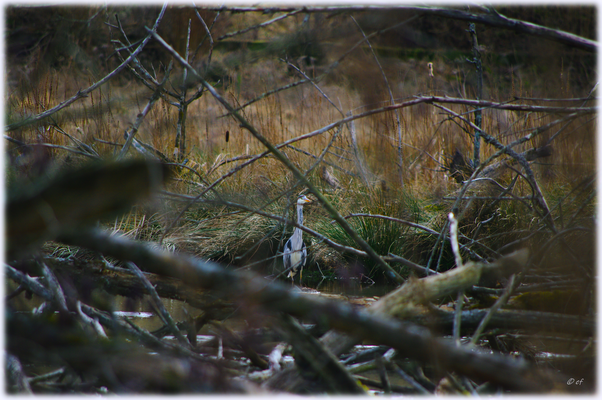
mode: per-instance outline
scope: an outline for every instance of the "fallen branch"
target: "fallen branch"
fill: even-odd
[[[236,31],[227,33],[217,38],[221,40],[238,35],[240,35],[250,31],[264,27],[276,22],[282,20],[299,13],[303,11],[302,9],[297,9],[285,14],[279,16],[270,20]]]
[[[429,331],[416,325],[384,317],[380,314],[357,309],[346,303],[308,296],[301,293],[290,291],[288,286],[277,282],[270,283],[251,273],[228,270],[216,264],[185,255],[178,255],[152,248],[142,243],[136,242],[95,229],[82,231],[61,237],[63,242],[103,253],[118,258],[134,262],[146,271],[178,278],[192,286],[210,288],[222,293],[234,302],[243,302],[247,305],[256,304],[273,311],[282,311],[298,317],[308,317],[326,324],[332,328],[351,334],[360,339],[368,339],[394,347],[404,356],[426,363],[434,363],[442,368],[452,370],[472,378],[486,380],[507,388],[523,391],[546,391],[552,388],[551,378],[528,363],[498,354],[481,354],[464,347],[457,347],[445,340],[434,337]],[[427,279],[442,279],[438,275]]]

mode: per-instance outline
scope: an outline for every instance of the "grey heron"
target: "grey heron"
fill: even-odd
[[[294,230],[293,234],[286,243],[284,247],[283,258],[284,269],[289,271],[287,278],[291,278],[294,283],[294,276],[301,270],[300,279],[301,282],[302,270],[306,262],[307,254],[306,247],[302,239],[302,230],[297,227]],[[303,225],[303,205],[312,202],[304,195],[300,195],[297,200],[297,225]]]

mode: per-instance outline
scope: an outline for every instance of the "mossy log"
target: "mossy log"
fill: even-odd
[[[450,270],[444,273],[419,279],[412,278],[396,290],[383,297],[366,309],[369,313],[402,319],[406,319],[426,313],[425,304],[437,298],[456,293],[461,290],[467,289],[477,284],[483,275],[493,275],[510,270],[518,270],[527,263],[529,251],[522,249],[503,257],[491,264],[468,262],[464,266]],[[357,343],[357,340],[348,336],[331,330],[322,339],[323,343],[336,354],[341,354]]]

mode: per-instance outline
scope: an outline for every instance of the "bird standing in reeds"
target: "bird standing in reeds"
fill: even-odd
[[[291,278],[294,283],[294,276],[300,271],[300,284],[302,277],[302,270],[306,262],[307,254],[307,250],[302,238],[302,230],[297,227],[294,230],[293,234],[286,243],[284,247],[283,258],[284,269],[289,271],[287,278]],[[301,226],[303,225],[303,206],[312,202],[304,195],[299,195],[297,202],[297,224]]]

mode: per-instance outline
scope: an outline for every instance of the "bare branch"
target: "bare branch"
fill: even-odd
[[[594,114],[598,112],[598,107],[560,107],[538,106],[512,104],[480,100],[473,100],[458,98],[435,96],[415,96],[419,99],[425,99],[429,103],[443,103],[468,105],[482,109],[491,108],[506,110],[530,112],[554,113],[567,114]]]
[[[227,33],[219,37],[218,40],[221,40],[238,35],[243,34],[252,30],[258,29],[287,18],[291,16],[295,15],[303,11],[302,9],[298,9],[293,11],[264,22],[262,23],[245,28],[238,31]]]
[[[519,20],[508,18],[496,12],[491,12],[487,14],[477,14],[449,8],[402,6],[395,7],[373,5],[375,6],[340,6],[318,7],[304,7],[302,12],[311,13],[326,13],[378,11],[399,10],[415,11],[419,15],[432,15],[484,24],[517,32],[541,37],[592,52],[598,51],[598,42],[570,33]],[[261,12],[265,13],[290,12],[300,9],[296,7],[220,7],[207,9],[214,10],[236,12]]]
[[[136,134],[145,117],[152,108],[155,102],[160,98],[160,94],[163,88],[159,86],[151,96],[147,104],[141,113],[138,114],[135,122],[127,135],[127,139],[120,152],[117,157],[117,160],[121,160],[127,153],[133,142]],[[165,76],[163,83],[166,81],[169,75],[169,70]]]
[[[187,347],[190,345],[177,327],[175,322],[169,313],[165,308],[161,301],[161,299],[153,286],[138,267],[132,262],[125,263],[129,268],[138,278],[142,283],[150,295],[153,301],[153,304],[158,311],[159,316],[165,325],[166,324],[181,345]]]

